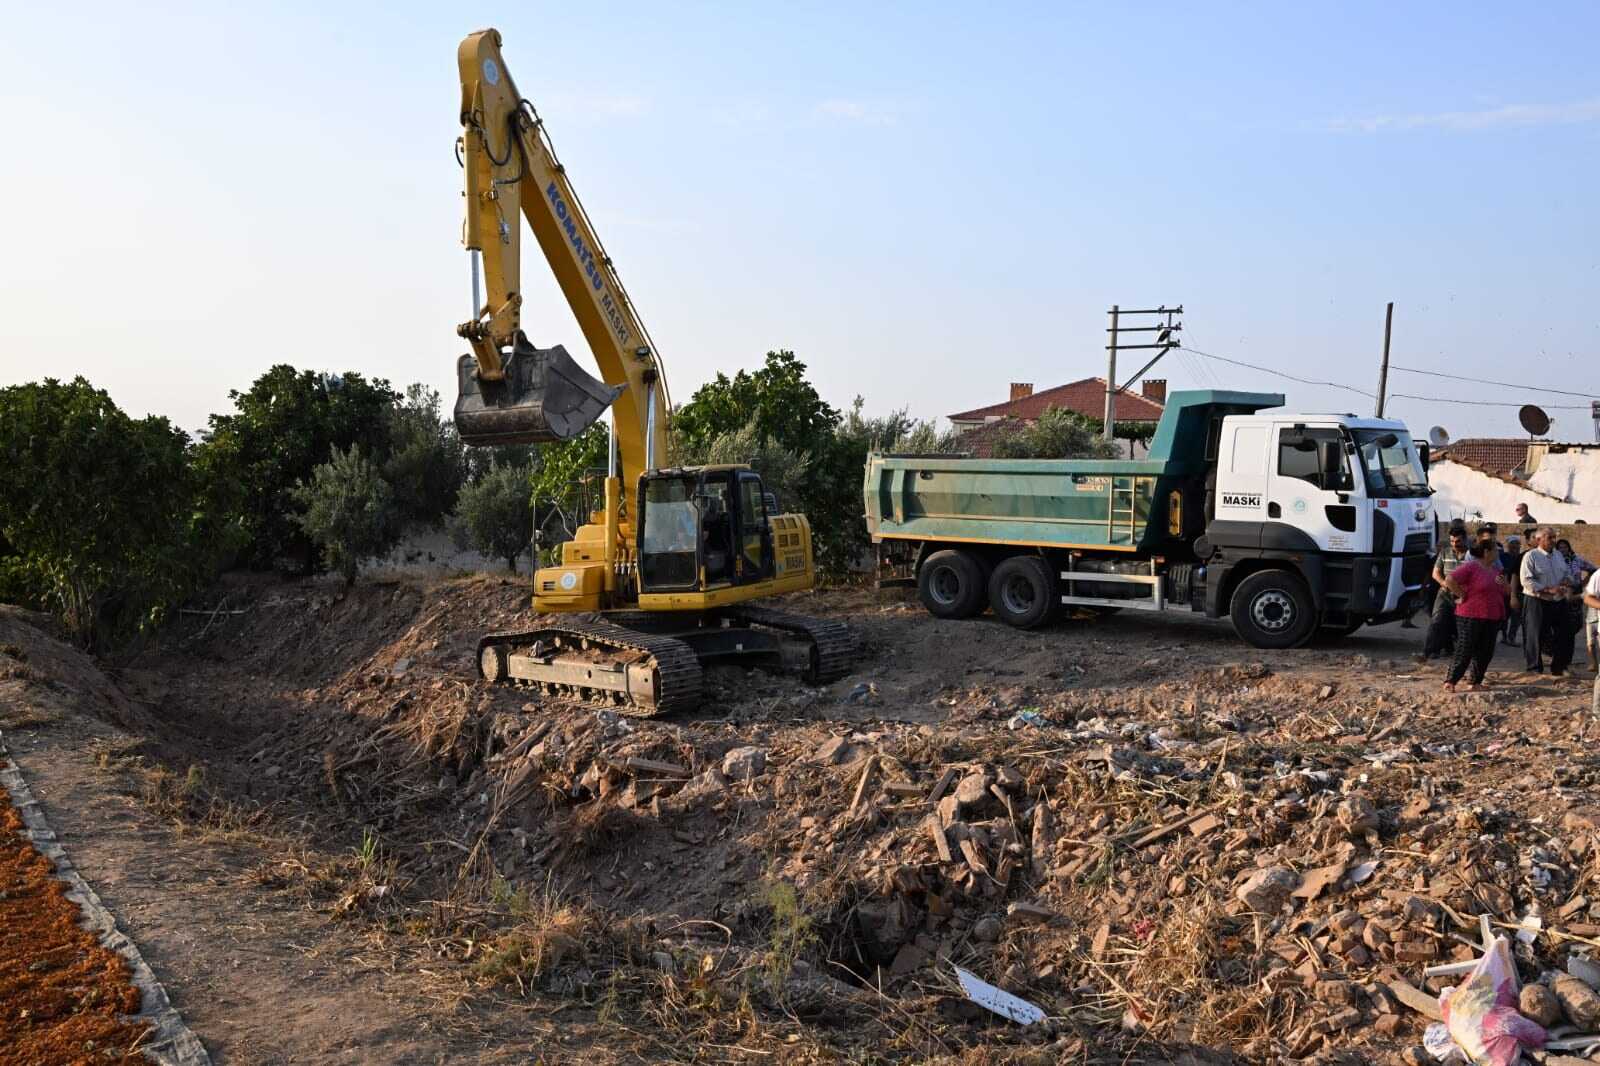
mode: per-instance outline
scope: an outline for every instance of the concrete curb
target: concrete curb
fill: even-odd
[[[56,876],[69,885],[65,896],[79,906],[83,916],[83,927],[96,933],[102,945],[120,954],[129,964],[133,983],[142,993],[141,1011],[129,1020],[151,1024],[153,1031],[151,1039],[139,1047],[150,1061],[166,1066],[212,1066],[208,1053],[172,1006],[165,990],[130,938],[116,928],[116,920],[70,862],[44,817],[43,812],[0,736],[0,786],[5,788],[19,814],[36,849],[55,865]]]

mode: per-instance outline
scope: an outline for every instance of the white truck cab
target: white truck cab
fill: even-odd
[[[1305,577],[1321,627],[1343,628],[1402,616],[1419,600],[1435,538],[1434,511],[1421,454],[1403,423],[1339,414],[1262,414],[1222,417],[1216,442],[1215,484],[1207,514],[1208,588],[1219,591],[1235,584],[1226,580],[1228,570],[1288,561]],[[1294,598],[1279,593],[1250,606],[1253,624],[1288,631],[1301,629]],[[1229,613],[1227,604],[1213,604],[1207,613]]]

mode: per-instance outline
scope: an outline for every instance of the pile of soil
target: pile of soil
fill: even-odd
[[[141,995],[131,982],[128,966],[120,955],[101,946],[94,935],[78,927],[80,909],[65,897],[65,884],[53,877],[53,865],[36,850],[24,834],[23,824],[4,790],[0,788],[0,1031],[6,1035],[0,1046],[0,1064],[7,1066],[74,1066],[85,1063],[144,1063],[137,1049],[149,1027],[127,1024],[121,1018],[139,1011]]]
[[[705,707],[681,717],[645,721],[476,679],[472,653],[479,634],[526,622],[526,585],[482,577],[437,583],[287,584],[250,579],[218,591],[229,612],[188,617],[159,652],[116,675],[149,727],[143,753],[204,785],[184,802],[191,812],[235,803],[314,831],[314,846],[327,854],[362,854],[363,882],[314,899],[332,915],[368,915],[394,944],[425,928],[429,972],[453,972],[492,1003],[495,980],[515,994],[623,1013],[635,1031],[657,1032],[663,1004],[746,1003],[761,1023],[739,1045],[913,1061],[1203,1060],[1227,1050],[1253,1061],[1364,1061],[1418,1050],[1426,1002],[1459,976],[1427,977],[1425,967],[1472,956],[1482,922],[1538,928],[1514,949],[1526,981],[1566,968],[1600,945],[1600,765],[1584,682],[1500,683],[1483,694],[1447,696],[1397,628],[1267,657],[1239,643],[1225,624],[1127,615],[1022,634],[986,620],[936,621],[897,596],[850,590],[792,597],[784,609],[845,619],[862,636],[864,656],[852,675],[823,688],[760,672],[711,670]],[[1051,1020],[1024,1028],[974,1005],[956,984],[956,965],[1037,1005]]]

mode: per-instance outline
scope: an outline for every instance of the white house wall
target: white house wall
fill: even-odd
[[[1436,490],[1433,500],[1438,516],[1443,519],[1460,518],[1508,523],[1516,520],[1516,503],[1525,502],[1535,518],[1542,522],[1569,523],[1582,519],[1591,523],[1600,523],[1600,494],[1591,487],[1589,499],[1597,501],[1589,504],[1570,504],[1553,497],[1506,482],[1448,460],[1440,460],[1431,465],[1428,482]],[[1567,458],[1563,456],[1550,456],[1544,462]]]

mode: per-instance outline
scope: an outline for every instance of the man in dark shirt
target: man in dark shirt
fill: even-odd
[[[1520,641],[1519,633],[1521,625],[1520,575],[1522,552],[1522,542],[1520,537],[1512,535],[1507,538],[1505,547],[1500,556],[1502,571],[1506,576],[1511,590],[1510,608],[1501,628],[1502,640],[1509,645],[1517,645]]]
[[[1440,550],[1432,574],[1433,581],[1439,586],[1425,638],[1423,656],[1428,659],[1440,657],[1453,652],[1455,631],[1454,598],[1445,586],[1445,579],[1468,554],[1469,544],[1468,532],[1463,521],[1457,520],[1450,525],[1448,545]]]

